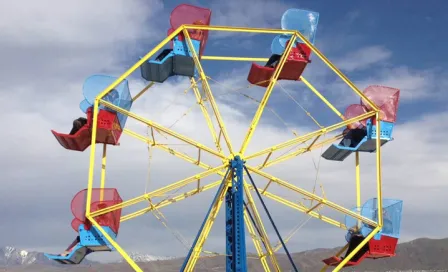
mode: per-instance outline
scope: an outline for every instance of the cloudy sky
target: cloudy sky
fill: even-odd
[[[164,38],[169,25],[169,13],[178,3],[174,1],[144,0],[86,1],[0,1],[4,8],[0,9],[1,104],[3,125],[0,149],[1,169],[0,210],[0,233],[0,245],[10,245],[31,250],[59,252],[77,235],[71,228],[70,202],[75,193],[87,186],[89,152],[68,152],[57,143],[50,130],[69,132],[73,119],[83,115],[78,106],[82,99],[82,86],[85,79],[94,73],[118,76]],[[383,197],[403,199],[404,203],[401,242],[420,237],[447,237],[448,231],[437,226],[446,224],[447,206],[437,204],[436,200],[446,196],[448,171],[442,166],[448,163],[446,138],[448,134],[447,88],[446,45],[439,37],[448,21],[442,14],[442,1],[435,1],[423,6],[386,0],[373,3],[349,1],[330,6],[321,1],[283,1],[276,3],[266,0],[246,1],[184,1],[213,9],[212,24],[223,25],[279,28],[281,15],[290,7],[317,10],[320,14],[316,46],[362,89],[374,83],[401,89],[401,97],[394,141],[386,145],[383,150]],[[183,256],[188,251],[171,233],[178,232],[191,244],[215,193],[214,189],[162,209],[171,230],[167,229],[150,213],[122,224],[118,241],[124,249],[155,255]],[[118,189],[125,200],[203,171],[198,167],[154,149],[148,181],[148,151],[146,145],[124,134],[120,147],[108,148],[107,185]],[[246,154],[294,138],[292,130],[300,134],[318,129],[301,107],[316,117],[321,125],[330,125],[338,122],[337,117],[301,83],[281,81],[274,91]],[[214,148],[204,119],[192,92],[183,92],[190,86],[187,78],[173,78],[163,84],[158,84],[133,105],[135,112]],[[204,69],[212,79],[210,83],[235,149],[239,148],[258,103],[244,97],[242,93],[261,100],[263,87],[246,88],[250,63],[203,61]],[[327,198],[348,208],[355,206],[354,156],[342,163],[319,160],[321,149],[266,170],[299,187],[312,191],[315,184],[322,185]],[[269,57],[272,35],[236,35],[229,33],[211,32],[205,55]],[[360,100],[314,55],[313,61],[306,70],[305,77],[342,111],[349,105]],[[341,246],[344,242],[344,231],[312,218],[288,243],[290,252],[320,247]],[[307,219],[305,215],[270,200],[265,200],[283,236]],[[362,154],[362,201],[375,196],[375,157],[371,154]],[[225,244],[223,214],[222,210],[204,249],[223,253]],[[131,93],[136,94],[146,83],[136,70],[130,79]],[[301,201],[301,196],[274,185],[271,191],[291,201]],[[141,134],[146,134],[146,128],[129,119],[128,126]],[[192,156],[198,155],[195,149],[180,145],[171,146]],[[278,241],[269,222],[265,221],[273,244]],[[342,221],[344,216],[325,209],[324,213]],[[259,187],[266,184],[266,179],[253,175]],[[204,184],[220,179],[216,175],[200,181]],[[218,165],[220,161],[203,157],[209,165]],[[174,142],[158,134],[159,142]],[[313,163],[319,164],[319,175],[316,183],[316,169]],[[288,98],[289,93],[300,105]],[[249,238],[248,249],[254,250]],[[177,193],[193,189],[193,185]],[[256,166],[259,160],[247,163]],[[99,174],[94,181],[99,185]],[[124,211],[133,211],[142,205]]]

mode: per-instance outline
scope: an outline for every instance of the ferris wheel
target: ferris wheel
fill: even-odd
[[[282,29],[268,29],[216,26],[210,26],[212,13],[209,9],[183,4],[172,10],[167,37],[120,77],[97,75],[87,78],[83,87],[83,98],[79,107],[87,116],[75,120],[72,131],[68,134],[51,131],[62,147],[69,150],[82,152],[90,147],[90,164],[87,188],[77,193],[70,204],[74,218],[71,224],[77,235],[73,243],[62,254],[45,254],[49,258],[63,264],[80,264],[89,253],[117,250],[135,271],[143,271],[118,243],[118,233],[122,223],[150,212],[157,212],[163,207],[209,190],[217,190],[180,271],[193,271],[204,251],[203,247],[218,214],[224,203],[226,231],[226,271],[247,271],[246,233],[250,235],[264,271],[282,271],[275,253],[283,247],[294,271],[299,271],[299,264],[295,263],[287,247],[287,238],[282,237],[264,200],[268,198],[329,224],[347,230],[347,245],[333,256],[324,260],[323,272],[330,266],[336,271],[346,266],[355,266],[367,258],[375,259],[395,256],[395,249],[399,239],[402,209],[402,201],[397,199],[383,199],[381,185],[381,147],[391,141],[399,102],[399,89],[382,86],[370,86],[362,92],[326,58],[314,45],[319,17],[319,13],[300,9],[288,9],[281,18]],[[118,145],[123,134],[196,165],[204,171],[130,200],[122,200],[118,188],[106,188],[106,150],[109,145]],[[248,147],[275,86],[281,80],[303,84],[339,117],[342,121],[326,127],[320,125],[318,130],[301,135],[297,134],[291,139],[253,153],[248,153]],[[356,178],[357,200],[353,207],[347,208],[313,192],[308,191],[269,173],[264,169],[324,146],[328,146],[321,156],[329,161],[343,161],[353,153],[356,161]],[[135,114],[132,110],[134,103],[151,88],[163,83],[169,78],[176,76],[189,78],[196,100],[204,116],[215,146],[209,147],[156,122]],[[233,145],[209,82],[211,78],[204,71],[201,61],[253,61],[247,79],[251,87],[264,89],[264,93],[241,146],[237,148]],[[272,41],[270,58],[203,56],[210,31],[222,31],[277,34]],[[358,95],[360,103],[349,105],[342,114],[302,75],[311,62],[312,52],[318,57]],[[359,192],[359,152],[375,153],[377,166],[377,193],[362,204]],[[163,144],[158,144],[155,133],[176,139],[199,151],[196,158]],[[268,190],[273,183],[312,201],[312,205],[293,203]],[[279,246],[272,245],[254,199],[258,199],[279,240]],[[147,86],[135,95],[131,94],[128,77],[137,70],[147,82]],[[103,144],[101,179],[99,186],[94,186],[95,157],[97,153],[97,144]],[[129,117],[150,128],[148,135],[143,135],[125,127]],[[187,185],[197,183],[197,188],[154,203],[155,198],[177,191]],[[320,212],[322,207],[328,207],[345,215],[345,222],[340,222]],[[124,215],[121,209],[146,202],[148,207]],[[220,161],[219,165],[211,165],[201,159],[203,153]],[[212,176],[220,176],[218,181],[203,185],[197,181]],[[322,136],[341,129],[345,131],[330,139],[322,140]],[[266,186],[260,187],[256,181],[261,178],[268,181]],[[264,163],[252,164],[260,157]]]

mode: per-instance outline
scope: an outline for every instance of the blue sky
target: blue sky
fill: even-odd
[[[10,1],[8,10],[0,10],[0,55],[2,68],[0,98],[6,130],[0,134],[0,158],[1,171],[0,208],[0,232],[9,234],[11,229],[18,230],[0,241],[6,245],[57,253],[66,247],[75,234],[70,228],[71,216],[69,205],[74,194],[85,187],[88,168],[88,152],[76,153],[62,149],[50,133],[51,128],[62,132],[70,130],[72,120],[80,116],[79,103],[82,99],[82,84],[91,74],[106,73],[117,77],[165,37],[169,22],[169,13],[179,2],[154,0],[76,1],[65,3],[55,0],[46,0],[42,3],[27,2]],[[406,241],[420,237],[447,237],[447,230],[426,228],[429,219],[436,225],[446,225],[447,208],[431,201],[446,196],[447,156],[444,152],[448,147],[445,139],[448,135],[445,89],[448,85],[443,25],[448,24],[443,12],[446,2],[434,1],[419,5],[410,1],[339,1],[336,5],[325,1],[302,1],[286,2],[259,0],[254,4],[236,0],[222,1],[202,1],[203,6],[213,8],[212,24],[279,28],[282,13],[289,8],[304,8],[320,12],[316,46],[361,89],[373,84],[382,84],[402,90],[394,141],[383,148],[383,187],[385,197],[401,198],[405,201],[401,240]],[[124,200],[143,194],[147,177],[147,146],[123,136],[120,147],[110,149],[107,184],[118,188]],[[270,111],[266,110],[249,148],[249,153],[293,138],[291,129],[302,132],[317,129],[301,110],[276,87],[268,104],[289,124],[285,128]],[[185,78],[175,78],[163,84],[159,84],[133,105],[137,113],[168,126],[195,104],[193,94],[181,95],[189,84]],[[150,214],[122,225],[119,242],[126,250],[143,252],[154,255],[182,255],[186,253],[170,233]],[[272,35],[244,37],[211,33],[205,55],[269,57]],[[352,207],[355,199],[353,162],[341,163],[322,161],[319,179],[329,199],[347,207]],[[243,137],[258,105],[238,94],[220,96],[226,89],[211,85],[236,148]],[[172,227],[179,229],[189,240],[193,239],[214,194],[210,191],[163,209]],[[360,101],[314,56],[304,75],[342,112],[348,105]],[[344,232],[312,219],[290,242],[290,251],[339,246],[344,242]],[[202,171],[158,150],[152,164],[150,190],[155,189]],[[311,191],[316,174],[312,164],[319,156],[319,150],[266,171]],[[246,86],[249,63],[218,62],[204,61],[204,68],[211,77],[234,88]],[[321,122],[330,125],[339,120],[300,83],[280,81],[281,85]],[[172,129],[214,147],[199,107],[195,108]],[[289,208],[267,201],[281,232],[285,234],[307,217],[299,212],[295,217]],[[363,199],[374,196],[375,158],[370,154],[362,154]],[[223,222],[221,216],[206,245],[207,250],[223,251]],[[132,93],[137,93],[145,84],[137,71],[130,84]],[[259,99],[263,94],[263,88],[253,87],[242,92]],[[298,195],[273,187],[274,192],[298,202]],[[143,134],[144,128],[128,120],[128,126]],[[343,220],[342,215],[329,212],[336,220]],[[317,238],[315,230],[323,230]],[[273,230],[269,228],[270,236],[275,237]],[[142,237],[151,242],[141,243]],[[262,185],[267,181],[256,179]]]
[[[401,101],[399,111],[400,116],[399,123],[415,118],[415,114],[419,114],[427,112],[436,112],[442,109],[445,104],[444,100],[436,99],[430,93],[434,91],[440,92],[446,84],[444,77],[446,68],[443,51],[444,43],[439,41],[438,33],[443,32],[442,26],[447,23],[440,9],[436,8],[437,4],[420,6],[407,2],[382,1],[382,3],[346,1],[333,5],[319,1],[304,1],[297,3],[290,1],[278,1],[279,10],[274,10],[269,16],[265,16],[265,26],[279,28],[281,15],[284,10],[289,7],[309,9],[320,13],[316,45],[329,59],[337,64],[341,58],[354,62],[354,58],[350,60],[352,54],[365,47],[375,46],[379,49],[366,57],[371,59],[372,64],[367,67],[357,68],[349,72],[349,77],[353,82],[368,80],[368,84],[382,84],[375,81],[376,77],[383,80],[386,75],[399,74],[420,79],[434,76],[442,79],[431,78],[436,90],[432,90],[432,85],[427,86],[423,85],[420,91],[429,94],[424,98]],[[205,53],[207,55],[268,57],[270,53],[270,44],[274,35],[235,35],[228,37],[220,37],[220,32],[212,32],[210,36],[210,42]],[[249,69],[251,63],[205,61],[204,65],[207,75],[221,79],[227,76],[230,69]],[[143,42],[138,50],[133,51],[134,57],[144,55],[148,49],[155,45],[163,38],[163,34],[155,41]],[[157,22],[163,30],[168,28],[168,11],[178,4],[167,1],[165,7],[164,19]],[[215,17],[213,12],[212,19],[212,24],[222,25],[220,19]],[[185,2],[187,3],[207,6],[206,2],[196,1]],[[239,12],[243,12],[251,5],[242,5]],[[387,55],[383,60],[374,53]],[[230,6],[218,11],[230,11]],[[329,70],[319,63],[319,68]],[[291,108],[279,107],[279,109],[291,110]],[[313,61],[320,62],[315,55]],[[330,90],[323,89],[324,94]],[[321,116],[323,120],[329,116]],[[342,96],[349,95],[346,91]],[[237,5],[231,7],[237,10]],[[340,99],[338,94],[334,99]],[[424,49],[431,45],[431,49]]]

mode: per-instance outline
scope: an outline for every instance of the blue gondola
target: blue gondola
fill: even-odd
[[[343,161],[353,152],[359,151],[360,152],[367,152],[371,153],[376,151],[376,144],[377,134],[376,125],[373,125],[371,120],[369,119],[366,124],[366,127],[359,129],[354,129],[350,130],[338,144],[332,144],[322,155],[322,157],[328,160],[339,161]],[[394,123],[390,122],[380,121],[381,132],[380,133],[380,138],[381,146],[393,140],[392,133],[393,133]]]
[[[109,252],[114,250],[112,246],[109,242],[104,236],[97,228],[93,226],[87,231],[84,224],[80,224],[78,230],[79,235],[72,244],[66,249],[70,252],[65,256],[58,254],[49,254],[45,253],[46,257],[62,264],[77,264],[81,263],[88,254],[95,252],[107,251]],[[109,227],[103,227],[104,231],[110,235],[114,239],[117,237],[116,233]]]

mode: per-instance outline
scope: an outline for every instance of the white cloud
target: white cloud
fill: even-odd
[[[83,1],[69,2],[47,0],[38,2],[20,1],[6,1],[8,8],[0,10],[0,35],[2,35],[0,56],[3,66],[7,67],[0,76],[0,80],[5,84],[21,85],[22,89],[31,86],[40,90],[38,96],[47,96],[61,93],[71,81],[78,82],[92,73],[120,73],[122,68],[117,68],[129,54],[130,49],[135,50],[140,43],[150,41],[156,37],[160,40],[160,34],[165,32],[159,25],[159,21],[154,20],[148,25],[148,20],[160,12],[163,6],[159,0],[145,1],[141,0],[125,1]],[[51,84],[58,92],[41,91],[48,89]]]
[[[401,90],[401,98],[405,100],[428,99],[433,100],[442,99],[446,99],[445,88],[443,80],[439,80],[439,77],[443,79],[444,74],[434,70],[417,70],[404,66],[398,66],[396,67],[387,67],[379,69],[377,73],[367,79],[361,80],[356,83],[361,87],[366,87],[371,84],[375,84],[389,86],[393,86]]]
[[[274,2],[265,0],[245,1],[229,0],[231,1],[218,1],[211,3],[210,7],[212,10],[212,24],[226,26],[252,27],[263,28],[279,28],[282,14],[290,7],[286,4],[278,1]],[[214,32],[212,37],[219,37],[223,38],[235,35],[235,33],[229,32]],[[245,36],[250,36],[251,34],[246,33]]]
[[[100,46],[111,47],[111,43],[121,42],[139,38],[148,38],[148,34],[155,32],[149,27],[143,28],[146,19],[151,16],[160,12],[163,7],[162,2],[157,0],[143,1],[139,0],[127,1],[118,0],[113,3],[109,1],[97,1],[93,2],[84,0],[73,2],[64,2],[52,0],[47,0],[36,2],[31,2],[23,1],[6,1],[9,8],[0,10],[0,33],[4,40],[9,38],[16,44],[26,44],[34,46],[38,43],[69,43],[78,47],[89,46],[87,47]]]
[[[391,57],[392,52],[381,46],[370,46],[348,53],[341,59],[334,61],[338,68],[345,72],[353,72],[353,71],[366,69],[378,63],[383,63]]]
[[[447,84],[445,79],[446,72],[442,69],[438,68],[422,69],[414,68],[402,63],[394,63],[389,58],[392,54],[390,50],[382,47],[374,46],[366,46],[351,53],[346,50],[336,52],[326,55],[335,65],[346,76],[362,91],[370,85],[381,85],[400,89],[400,98],[401,103],[414,103],[418,101],[423,104],[425,101],[438,102],[445,101],[448,97],[445,92]],[[325,64],[315,55],[312,59],[312,63],[308,65],[304,73],[304,77],[312,84],[341,111],[344,111],[346,106],[353,103],[359,103],[359,99],[351,89]],[[376,51],[376,55],[371,55]],[[345,57],[336,57],[342,55]]]

